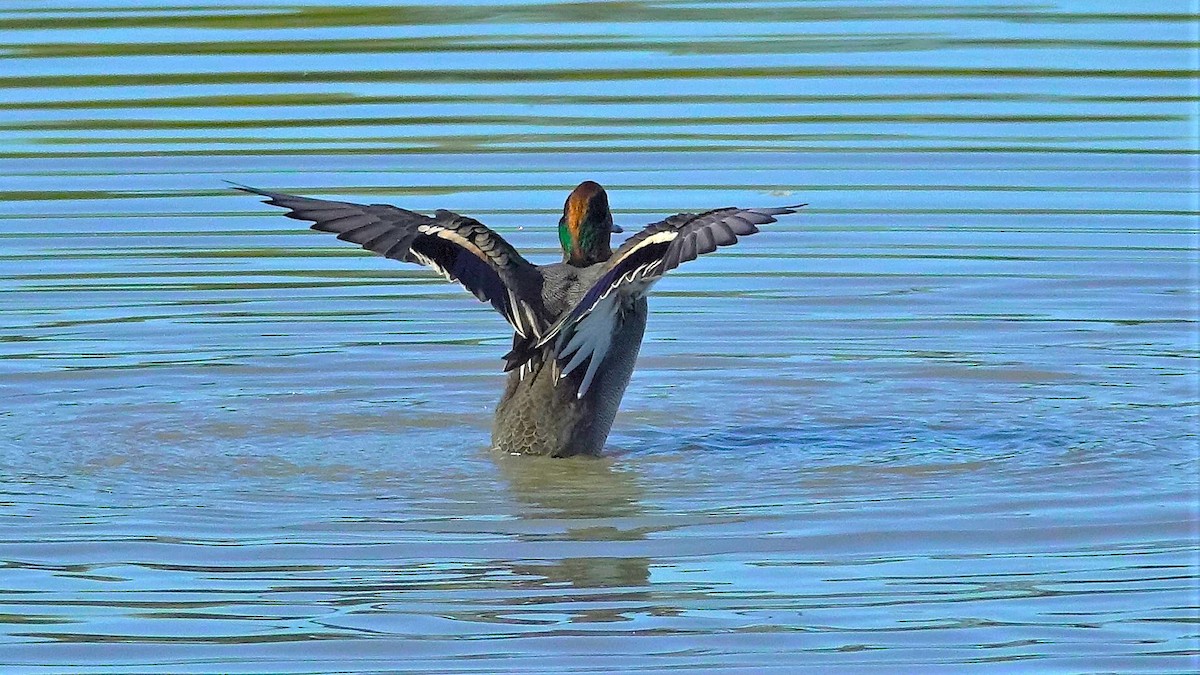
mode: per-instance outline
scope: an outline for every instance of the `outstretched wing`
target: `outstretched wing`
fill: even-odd
[[[542,279],[540,272],[499,235],[477,221],[446,210],[438,210],[433,217],[384,204],[367,205],[302,197],[236,185],[237,190],[267,197],[264,203],[288,209],[287,217],[311,222],[312,229],[337,234],[338,239],[349,241],[388,258],[426,265],[453,281],[458,282],[482,301],[488,302],[506,318],[520,336],[532,339],[540,336],[545,325],[540,299]]]
[[[775,216],[793,213],[803,205],[785,207],[741,209],[734,207],[719,209],[700,214],[682,213],[650,225],[624,243],[607,263],[605,271],[575,306],[540,338],[539,347],[555,342],[554,352],[561,368],[560,377],[565,376],[586,362],[588,366],[579,388],[578,397],[585,394],[605,356],[620,317],[623,293],[634,296],[643,294],[668,271],[701,255],[735,243],[738,237],[757,233],[759,225],[775,222]]]

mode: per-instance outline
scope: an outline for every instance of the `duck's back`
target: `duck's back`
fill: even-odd
[[[644,296],[624,301],[610,348],[592,383],[582,398],[575,396],[584,369],[578,369],[560,382],[555,382],[551,357],[547,353],[532,371],[517,369],[510,371],[505,391],[498,405],[493,428],[493,447],[506,452],[560,456],[600,453],[632,373],[644,331],[647,314],[647,304]],[[557,319],[574,307],[603,272],[603,263],[582,269],[560,263],[542,267],[543,280],[542,299],[547,314]]]

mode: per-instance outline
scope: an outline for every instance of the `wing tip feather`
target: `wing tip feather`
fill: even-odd
[[[231,189],[241,192],[266,197],[271,200],[272,200],[281,193],[276,193],[227,180],[224,180],[224,182],[231,186]]]

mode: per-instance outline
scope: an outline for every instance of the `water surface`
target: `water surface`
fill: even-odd
[[[1197,28],[1186,2],[940,3],[481,3],[434,7],[383,3],[211,2],[156,7],[134,0],[12,0],[0,8],[0,522],[0,670],[20,673],[722,670],[963,668],[1189,672],[1200,666],[1197,530]],[[485,221],[539,263],[556,260],[555,221],[565,193],[583,178],[602,182],[626,231],[680,210],[809,202],[810,207],[730,249],[678,269],[656,288],[645,345],[604,459],[556,461],[494,455],[486,447],[508,337],[501,318],[431,273],[357,252],[229,189],[223,180],[320,196],[459,210]]]

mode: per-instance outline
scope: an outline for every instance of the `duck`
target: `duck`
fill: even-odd
[[[558,457],[601,454],[632,374],[645,331],[649,291],[670,269],[731,244],[805,205],[758,208],[725,207],[696,213],[682,212],[650,224],[613,249],[611,235],[624,232],[614,222],[605,188],[591,180],[580,183],[565,199],[557,232],[563,253],[562,262],[540,265],[531,263],[500,235],[473,218],[440,208],[430,216],[387,204],[366,204],[311,198],[235,184],[234,189],[263,197],[266,204],[286,209],[285,215],[387,258],[425,265],[496,309],[512,330],[512,349],[503,356],[507,378],[492,424],[492,447],[501,453]]]

